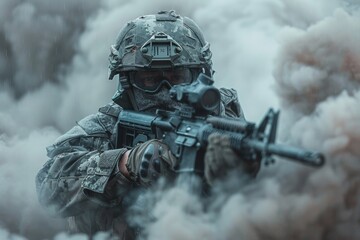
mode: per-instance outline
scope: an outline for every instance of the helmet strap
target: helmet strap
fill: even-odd
[[[134,94],[132,88],[129,88],[127,92],[127,94],[129,98],[130,102],[132,105],[133,110],[138,111],[138,107],[136,103]]]
[[[138,110],[138,106],[136,104],[135,97],[128,79],[128,76],[119,76],[119,84],[121,87],[121,89],[118,89],[114,96],[112,98],[113,101],[124,109],[129,110]]]

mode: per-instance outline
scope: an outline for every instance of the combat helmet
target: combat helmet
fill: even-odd
[[[205,41],[203,34],[197,24],[189,18],[178,15],[173,11],[161,11],[156,14],[141,16],[129,22],[123,27],[118,36],[115,44],[111,46],[109,58],[109,79],[113,79],[114,75],[119,75],[119,86],[113,98],[114,102],[126,109],[132,109],[136,108],[133,103],[134,97],[132,91],[132,85],[130,79],[130,73],[146,70],[167,69],[177,69],[182,68],[191,70],[191,73],[196,75],[202,72],[211,77],[213,72],[211,59],[212,55],[209,43]]]

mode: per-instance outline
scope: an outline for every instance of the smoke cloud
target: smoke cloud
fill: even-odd
[[[181,180],[172,189],[160,184],[140,198],[141,208],[133,207],[134,215],[130,220],[135,224],[146,223],[144,239],[359,239],[360,201],[360,152],[358,147],[360,139],[360,64],[359,5],[358,1],[322,0],[316,2],[308,0],[227,1],[183,1],[179,3],[162,0],[147,2],[138,0],[128,1],[44,1],[36,0],[31,2],[3,0],[0,4],[0,181],[0,239],[88,239],[83,235],[70,236],[60,232],[65,231],[64,220],[50,218],[40,207],[36,198],[34,179],[37,172],[46,160],[45,148],[80,119],[110,101],[117,83],[107,81],[107,59],[109,48],[123,24],[135,17],[165,9],[175,9],[179,14],[188,16],[196,21],[211,44],[217,86],[232,87],[236,89],[248,120],[258,121],[268,107],[280,107],[282,111],[280,122],[280,138],[286,143],[324,152],[327,158],[326,166],[316,170],[280,160],[271,168],[264,168],[256,180],[248,182],[234,174],[214,188],[214,197],[204,200],[197,193],[199,189],[195,186],[190,187]],[[97,239],[108,239],[107,234],[98,234]]]

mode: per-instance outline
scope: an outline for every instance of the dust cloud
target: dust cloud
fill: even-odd
[[[144,194],[143,198],[153,205],[145,204],[144,210],[149,210],[150,217],[139,212],[131,221],[138,223],[146,222],[145,239],[358,239],[360,235],[359,227],[360,211],[360,154],[358,146],[360,139],[360,30],[359,3],[355,1],[321,0],[315,3],[309,0],[227,1],[183,1],[179,3],[162,0],[151,1],[60,1],[24,1],[2,0],[0,6],[0,239],[87,239],[85,235],[67,236],[64,221],[49,217],[39,205],[36,198],[34,177],[46,159],[45,148],[80,119],[110,101],[117,83],[107,80],[107,59],[109,48],[121,27],[128,21],[143,14],[151,14],[164,9],[172,9],[195,20],[203,30],[213,52],[216,85],[236,88],[248,121],[258,121],[270,106],[282,109],[280,124],[280,138],[282,142],[324,152],[327,158],[326,166],[316,170],[279,159],[273,167],[264,168],[256,180],[249,182],[234,175],[214,188],[214,197],[204,200],[196,194],[196,189],[180,182],[175,188],[155,186],[152,192]],[[105,233],[95,239],[107,239]]]

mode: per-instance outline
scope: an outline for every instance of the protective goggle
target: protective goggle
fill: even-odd
[[[145,92],[150,93],[155,93],[160,90],[162,86],[168,86],[169,88],[175,85],[182,84],[191,83],[193,79],[191,70],[187,68],[177,68],[169,70],[150,70],[144,71],[142,70],[130,73],[130,81],[131,85]]]

